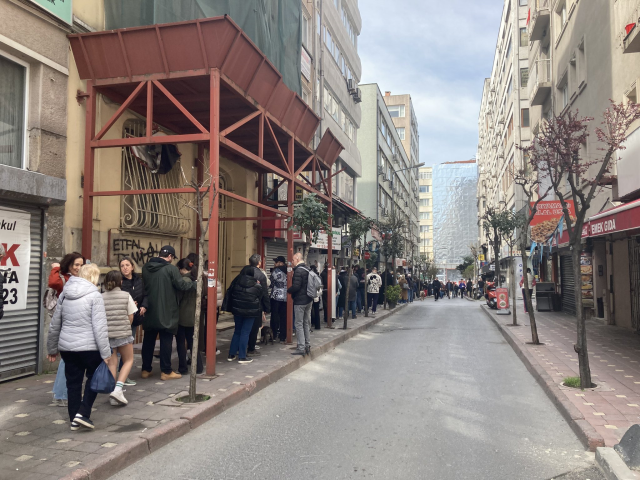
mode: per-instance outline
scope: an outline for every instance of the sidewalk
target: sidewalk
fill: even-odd
[[[506,326],[512,321],[511,315],[499,315],[479,302],[483,310],[494,320],[516,352],[552,398],[574,429],[592,449],[603,445],[611,447],[618,443],[628,428],[635,423],[640,423],[640,337],[627,330],[605,325],[602,321],[593,319],[587,321],[588,348],[592,380],[598,387],[584,391],[560,385],[565,377],[579,376],[578,358],[573,348],[576,338],[576,318],[560,312],[536,312],[536,319],[541,345],[537,346],[525,343],[531,341],[531,333],[528,316],[519,303],[517,311],[519,327]]]
[[[71,475],[69,478],[98,479],[106,478],[153,451],[181,436],[235,404],[305,364],[309,359],[290,355],[293,351],[291,345],[278,344],[263,346],[253,363],[245,365],[226,361],[233,330],[218,331],[218,344],[222,352],[218,357],[216,378],[198,378],[198,393],[211,394],[212,400],[193,406],[186,406],[173,401],[173,397],[188,390],[188,377],[165,382],[160,382],[159,359],[154,359],[153,377],[144,380],[140,379],[141,360],[139,355],[135,355],[134,367],[130,377],[138,382],[136,386],[125,387],[129,404],[123,408],[110,406],[108,395],[99,395],[95,403],[92,418],[97,426],[94,431],[70,432],[67,408],[52,406],[52,387],[55,374],[33,376],[0,384],[0,480],[52,480]],[[324,353],[402,308],[398,307],[391,311],[380,310],[375,318],[361,315],[355,320],[349,319],[349,330],[323,328],[312,333],[312,350],[311,359]],[[173,365],[177,367],[174,345]],[[335,325],[342,327],[342,319]]]

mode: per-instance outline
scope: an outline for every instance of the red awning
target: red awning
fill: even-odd
[[[631,230],[640,229],[640,199],[624,204],[590,217],[588,223],[588,236],[593,237]]]

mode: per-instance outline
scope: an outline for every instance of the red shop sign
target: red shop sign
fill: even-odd
[[[509,309],[509,294],[507,288],[496,288],[497,306],[498,310]]]

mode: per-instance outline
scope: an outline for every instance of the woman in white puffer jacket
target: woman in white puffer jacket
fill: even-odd
[[[70,277],[59,297],[56,309],[50,325],[47,346],[50,361],[55,361],[59,351],[65,363],[65,374],[68,392],[68,410],[71,423],[71,430],[76,431],[82,426],[93,430],[94,425],[90,418],[92,405],[98,395],[89,388],[93,374],[101,362],[111,358],[111,350],[109,342],[107,322],[103,298],[97,287],[100,273],[99,268],[94,264],[88,264],[81,267],[78,277]],[[85,374],[87,379],[83,397],[81,389]]]

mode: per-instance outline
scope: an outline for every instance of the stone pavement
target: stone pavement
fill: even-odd
[[[515,339],[514,348],[518,348],[541,374],[560,402],[570,406],[565,410],[572,411],[572,406],[583,415],[571,414],[575,421],[581,416],[588,423],[583,429],[593,441],[600,437],[606,446],[612,446],[618,443],[628,428],[635,423],[640,423],[640,337],[627,330],[604,324],[602,320],[592,319],[587,321],[588,348],[592,380],[598,387],[584,391],[560,385],[565,377],[579,376],[578,357],[573,348],[576,340],[576,318],[561,312],[535,312],[540,340],[544,345],[537,346],[526,343],[532,341],[528,315],[524,313],[520,303],[518,313],[518,322],[523,326],[517,327],[506,326],[513,318],[509,315],[497,315],[495,311],[489,311],[504,333]]]
[[[155,358],[152,378],[140,379],[141,359],[137,354],[131,376],[138,385],[125,387],[129,405],[122,407],[111,406],[107,395],[99,395],[95,403],[92,418],[96,426],[94,431],[70,432],[67,409],[52,405],[52,390],[55,374],[32,376],[0,384],[0,480],[51,480],[71,475],[75,478],[104,478],[181,435],[251,394],[296,369],[309,360],[291,355],[292,345],[278,344],[262,346],[261,353],[251,364],[244,365],[226,361],[233,329],[218,332],[218,344],[222,352],[218,357],[216,378],[198,378],[198,393],[211,394],[212,400],[196,406],[185,406],[174,401],[173,397],[188,390],[188,377],[164,382],[160,381],[159,361]],[[399,306],[392,311],[379,311],[376,317],[349,319],[349,330],[323,328],[312,333],[312,358],[329,350],[367,327],[400,310]],[[173,366],[177,369],[174,345]]]

